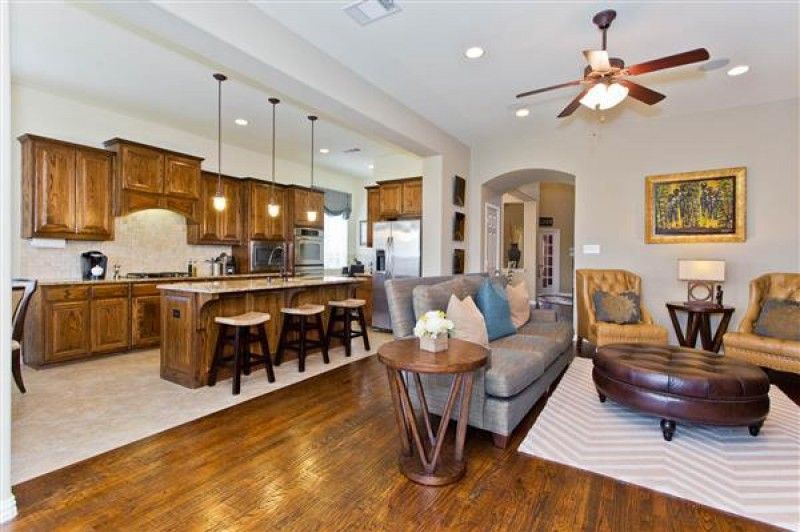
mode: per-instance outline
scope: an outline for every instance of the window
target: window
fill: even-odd
[[[340,269],[348,265],[348,220],[342,214],[338,215],[331,215],[324,213],[324,269]]]

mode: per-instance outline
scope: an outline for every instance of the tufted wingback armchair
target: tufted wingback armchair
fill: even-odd
[[[666,344],[668,334],[666,329],[654,323],[651,315],[644,306],[640,304],[642,321],[636,324],[619,324],[596,321],[593,295],[597,290],[617,294],[625,292],[633,292],[641,296],[641,278],[636,274],[624,270],[578,269],[576,273],[576,282],[578,313],[578,322],[577,331],[579,352],[584,338],[597,347],[613,343],[645,343]]]
[[[761,276],[751,281],[749,302],[747,310],[739,326],[738,332],[728,332],[723,338],[725,355],[741,359],[760,366],[785,371],[800,373],[800,342],[762,336],[754,333],[755,324],[758,319],[763,303],[768,299],[785,299],[800,301],[800,273],[769,273]]]

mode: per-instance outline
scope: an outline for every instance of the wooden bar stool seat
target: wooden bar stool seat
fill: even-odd
[[[319,348],[321,349],[324,363],[329,364],[328,346],[322,323],[322,315],[325,309],[324,305],[304,304],[297,307],[281,308],[283,318],[278,347],[274,364],[279,365],[283,362],[283,355],[286,350],[297,352],[299,372],[305,372],[305,359],[309,350]],[[297,339],[289,339],[289,333],[297,332]],[[308,332],[316,331],[316,339],[309,337]]]
[[[249,312],[234,316],[224,316],[216,317],[215,321],[219,326],[218,335],[208,382],[209,386],[214,386],[216,382],[218,369],[231,363],[233,368],[232,385],[232,393],[237,396],[240,392],[242,373],[249,375],[253,365],[264,364],[267,376],[268,382],[274,382],[275,378],[269,348],[265,325],[271,318],[269,314],[257,312]],[[230,343],[233,345],[233,355],[229,357],[224,356],[225,346]],[[258,343],[262,353],[253,353],[250,348],[253,343]],[[233,333],[228,332],[232,327]],[[256,329],[254,334],[251,329]]]
[[[349,299],[327,302],[330,309],[329,319],[327,329],[326,343],[330,344],[330,338],[338,338],[342,339],[345,349],[345,356],[351,356],[351,343],[353,338],[362,337],[364,346],[368,352],[370,349],[368,334],[364,314],[364,308],[367,302],[362,299],[349,298]],[[352,321],[357,321],[359,325],[359,330],[352,329]],[[335,326],[338,321],[342,323],[341,329],[337,330]]]

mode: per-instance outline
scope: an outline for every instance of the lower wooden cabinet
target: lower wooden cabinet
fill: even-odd
[[[90,328],[91,332],[90,353],[97,353],[114,352],[127,349],[129,344],[130,321],[129,314],[129,301],[127,295],[123,297],[114,297],[106,299],[93,299],[90,303]]]
[[[132,286],[131,307],[131,349],[159,346],[161,337],[161,296],[155,284],[137,284]]]
[[[41,363],[48,363],[64,361],[85,356],[90,350],[89,326],[90,322],[90,309],[88,300],[81,301],[67,301],[49,302],[44,305],[45,320],[46,324],[45,333],[44,351]],[[24,351],[27,355],[28,350],[25,342],[25,347]]]
[[[373,291],[372,276],[365,276],[361,278],[361,282],[355,287],[355,298],[365,300],[365,305],[364,310],[365,316],[365,320],[368,325],[371,325],[373,310]]]

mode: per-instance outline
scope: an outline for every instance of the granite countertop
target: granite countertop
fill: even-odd
[[[280,277],[278,273],[252,273],[248,274],[238,274],[222,276],[172,277],[150,278],[130,278],[122,277],[116,280],[112,279],[98,280],[64,279],[43,279],[37,281],[40,286],[87,285],[98,285],[128,283],[151,283],[172,282],[176,283],[183,282],[187,282],[206,281],[224,279],[264,279],[270,277]]]
[[[287,281],[279,279],[272,280],[264,279],[248,279],[220,280],[200,282],[185,282],[160,284],[156,287],[161,290],[170,290],[191,293],[216,294],[271,290],[303,288],[339,284],[353,284],[362,282],[357,278],[347,277],[326,276],[322,278],[292,278]]]

